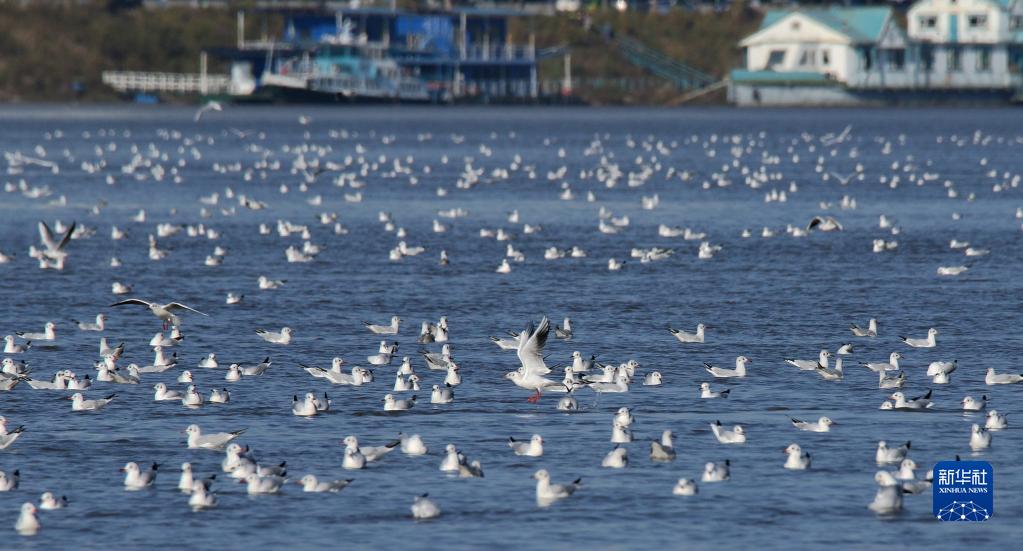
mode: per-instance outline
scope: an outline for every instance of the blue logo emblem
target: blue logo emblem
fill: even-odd
[[[932,511],[936,518],[942,521],[968,522],[987,521],[994,512],[994,479],[992,466],[987,461],[943,461],[934,466]]]

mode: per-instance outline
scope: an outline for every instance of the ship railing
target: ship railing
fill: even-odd
[[[511,61],[530,61],[535,59],[536,55],[535,47],[527,46],[518,46],[509,44],[488,46],[478,45],[471,45],[466,47],[465,54],[462,59],[476,60]]]
[[[156,92],[213,94],[226,92],[230,87],[230,79],[229,75],[156,72],[118,71],[103,71],[101,82],[120,92]]]

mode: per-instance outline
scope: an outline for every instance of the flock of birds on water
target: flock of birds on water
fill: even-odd
[[[204,148],[223,140],[240,140],[253,161],[212,164],[212,171],[238,179],[239,187],[284,176],[279,199],[259,198],[231,187],[196,198],[200,224],[148,223],[145,209],[124,221],[106,215],[107,202],[97,202],[77,222],[38,222],[38,242],[26,252],[0,251],[0,263],[20,269],[65,270],[74,263],[97,263],[75,256],[75,240],[128,238],[130,234],[147,233],[147,256],[154,271],[168,258],[189,242],[214,244],[204,267],[217,268],[229,257],[213,219],[234,216],[241,209],[273,215],[275,202],[301,196],[316,224],[267,219],[257,227],[262,237],[301,238],[281,252],[288,263],[328,262],[330,244],[313,240],[342,239],[348,232],[337,212],[318,212],[327,184],[342,190],[345,202],[357,209],[371,175],[423,186],[432,168],[418,159],[374,155],[361,141],[373,139],[385,146],[395,142],[393,135],[330,130],[328,137],[345,142],[345,151],[317,143],[307,130],[304,142],[272,150],[263,144],[267,132],[232,128],[217,136],[197,131],[158,130],[164,145],[131,143],[127,162],[110,160],[131,136],[130,131],[100,130],[79,137],[96,142],[92,158],[47,150],[45,142],[66,138],[62,130],[49,131],[31,152],[8,151],[5,191],[60,207],[68,205],[68,198],[31,179],[76,169],[104,177],[112,187],[130,182],[182,183],[182,167],[203,160]],[[207,317],[208,304],[188,304],[178,297],[135,297],[130,280],[113,281],[109,304],[95,304],[95,317],[67,322],[57,320],[5,336],[0,394],[37,390],[60,394],[74,414],[101,415],[127,393],[152,393],[152,401],[190,409],[225,407],[245,398],[232,395],[232,383],[279,369],[273,351],[302,337],[290,328],[252,328],[252,339],[264,340],[267,358],[255,364],[225,363],[213,352],[186,360],[188,318]],[[785,155],[795,164],[808,155],[821,179],[847,184],[869,179],[893,188],[903,185],[942,185],[950,199],[973,200],[918,159],[893,160],[888,174],[868,175],[861,163],[847,176],[828,169],[828,162],[840,150],[855,160],[869,144],[889,156],[899,140],[852,141],[852,126],[824,136],[805,134],[754,169],[741,155],[765,135],[695,137],[671,141],[627,137],[636,159],[618,159],[604,150],[608,137],[597,136],[579,152],[596,163],[572,178],[567,163],[545,175],[518,155],[507,165],[488,164],[494,145],[480,142],[477,157],[466,157],[454,188],[437,186],[437,197],[519,177],[550,182],[558,200],[600,203],[598,186],[639,188],[655,176],[708,190],[738,184],[763,192],[765,203],[784,202],[801,188],[772,167]],[[197,473],[187,461],[175,473],[151,458],[123,458],[123,488],[128,491],[151,490],[172,476],[182,504],[198,512],[218,507],[217,486],[234,478],[252,495],[342,491],[357,478],[357,472],[396,453],[418,457],[443,448],[437,469],[455,478],[485,478],[482,458],[469,458],[455,443],[427,442],[415,432],[371,445],[352,435],[345,436],[337,471],[326,476],[290,473],[287,463],[258,456],[246,442],[244,427],[201,427],[194,423],[182,428],[184,445],[198,453],[221,454],[221,473]],[[419,355],[399,357],[397,337],[409,324],[398,315],[365,323],[366,338],[381,338],[377,352],[356,363],[336,356],[327,367],[298,364],[310,378],[294,384],[332,389],[296,393],[289,404],[263,404],[302,418],[327,414],[344,386],[381,387],[378,408],[397,416],[424,407],[418,392],[428,386],[429,404],[439,407],[455,402],[463,371],[451,345],[458,335],[458,315],[421,322],[415,343],[423,347]],[[563,367],[549,366],[545,348],[551,338],[570,342],[579,327],[568,317],[556,324],[545,316],[491,339],[496,352],[517,356],[518,368],[503,375],[531,404],[567,413],[597,407],[602,396],[662,385],[664,376],[633,361],[601,362],[594,353],[574,352]],[[940,349],[940,328],[893,328],[873,320],[852,320],[841,346],[812,357],[785,359],[785,364],[828,382],[841,381],[850,367],[873,371],[884,396],[879,409],[906,412],[932,409],[931,392],[910,396],[901,391],[909,376],[900,361],[917,349]],[[879,515],[899,514],[905,495],[929,493],[932,472],[912,460],[912,442],[880,442],[876,450],[876,496],[866,507]],[[619,470],[640,459],[670,463],[685,451],[676,449],[674,432],[666,427],[657,439],[634,440],[634,410],[621,406],[608,419],[610,439],[600,466]],[[985,415],[962,437],[972,451],[982,453],[1008,424],[1006,412],[987,408],[987,402],[999,396],[998,386],[1023,382],[1023,375],[986,369],[987,395],[963,397],[960,408]],[[507,227],[479,229],[480,238],[507,242],[505,257],[494,262],[496,274],[507,274],[526,259],[525,236],[543,233],[543,225],[511,210]],[[857,208],[856,199],[849,196],[818,204],[823,213],[785,228],[744,229],[742,238],[805,237],[810,233],[844,231],[838,211]],[[36,499],[24,502],[13,526],[21,535],[36,535],[47,523],[62,523],[60,509],[74,506],[76,498],[50,487]],[[90,372],[50,368],[45,355],[68,330],[97,336],[99,344]],[[813,445],[805,446],[807,433],[841,431],[842,419],[791,419],[792,440],[777,468],[799,471],[813,469]],[[757,377],[755,358],[739,355],[733,365],[704,365],[707,380],[692,392],[702,400],[724,400],[741,388],[727,386],[731,380]],[[585,483],[571,473],[571,465],[559,465],[557,471],[534,470],[536,501],[542,508],[585,492]],[[379,212],[379,223],[395,240],[387,258],[396,263],[430,252],[442,267],[459,261],[446,252],[408,243],[415,237],[389,212]],[[105,333],[109,318],[147,310],[157,331],[149,342],[118,343]],[[680,479],[664,491],[698,500],[700,485],[729,481],[732,464],[726,460],[707,462],[702,471]],[[718,172],[701,176],[671,166],[668,156],[680,147],[702,147],[704,156],[725,157]],[[936,266],[937,276],[956,277],[992,252],[981,244],[952,240],[949,248],[966,260]],[[245,301],[245,288],[271,292],[293,283],[279,275],[237,282],[238,291],[226,294],[223,307],[208,316],[229,318],[231,306]],[[723,248],[696,228],[659,225],[658,237],[699,242],[694,256],[708,262]],[[681,246],[631,250],[606,261],[607,271],[628,270],[628,262],[653,263],[684,250]],[[668,328],[663,339],[694,350],[714,338],[714,328],[694,320],[689,328]],[[20,426],[15,410],[0,415],[0,455],[32,435],[32,427]],[[881,255],[899,247],[900,226],[891,217],[880,216],[880,237],[863,246]],[[888,339],[895,350],[887,357],[853,362],[857,339]],[[748,444],[745,427],[712,422],[708,433],[724,447]],[[544,437],[508,438],[506,453],[533,458],[544,456]],[[427,495],[410,495],[412,519],[423,520],[441,516],[442,502]],[[612,235],[627,231],[631,221],[601,206],[593,230]],[[925,372],[933,385],[951,384],[959,362],[951,357],[930,363]],[[442,235],[454,221],[470,217],[467,209],[454,207],[438,211],[431,230]],[[545,261],[588,257],[579,245],[544,248]],[[1018,187],[1021,175],[990,171],[993,194]],[[0,492],[19,491],[22,473],[7,463],[0,473]],[[961,146],[1005,139],[979,133],[939,138]],[[152,364],[123,363],[127,350],[152,347]],[[655,194],[639,198],[643,210],[657,210],[661,199]],[[223,108],[206,105],[196,114],[195,123]],[[571,155],[566,148],[550,142],[560,160]],[[120,258],[102,259],[118,274]],[[569,182],[594,183],[585,193]],[[465,136],[450,135],[452,144],[463,144]],[[1023,209],[1005,213],[1021,220]],[[419,142],[438,139],[422,132]],[[459,162],[444,155],[439,163]]]

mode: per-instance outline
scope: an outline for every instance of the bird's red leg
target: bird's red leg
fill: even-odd
[[[538,403],[541,397],[541,393],[540,393],[539,389],[537,389],[535,394],[531,396],[527,399],[527,402],[535,404]]]

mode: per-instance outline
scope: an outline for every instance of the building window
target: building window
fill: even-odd
[[[897,71],[903,70],[905,65],[905,49],[890,49],[885,51],[887,59],[887,64],[889,69]]]
[[[988,19],[986,14],[976,14],[968,16],[968,24],[969,28],[974,29],[983,29],[987,28]]]
[[[873,63],[873,49],[870,47],[860,47],[856,50],[858,51],[859,63],[861,69],[867,71],[871,70]]]
[[[987,46],[980,46],[977,49],[976,66],[977,72],[989,72],[991,69],[991,48]]]
[[[790,25],[790,27],[792,31],[799,31],[801,26],[799,21],[798,20],[796,21],[792,21]]]
[[[825,65],[830,65],[830,54],[828,49],[823,49],[821,52],[822,64]]]
[[[801,55],[799,62],[799,66],[812,66],[816,65],[816,50],[809,49],[811,50],[804,50]]]
[[[1009,26],[1010,30],[1019,30],[1023,29],[1023,15],[1014,15],[1010,17],[1010,21]]]
[[[959,72],[962,70],[961,55],[961,49],[955,47],[948,48],[947,57],[948,72]]]
[[[924,72],[930,72],[933,70],[934,62],[934,56],[932,47],[928,44],[922,44],[920,48],[920,58]]]
[[[766,67],[768,69],[772,69],[778,66],[783,66],[786,52],[785,50],[772,50],[770,52]]]
[[[931,15],[924,15],[919,17],[919,24],[922,29],[935,29],[937,26],[937,16]]]

